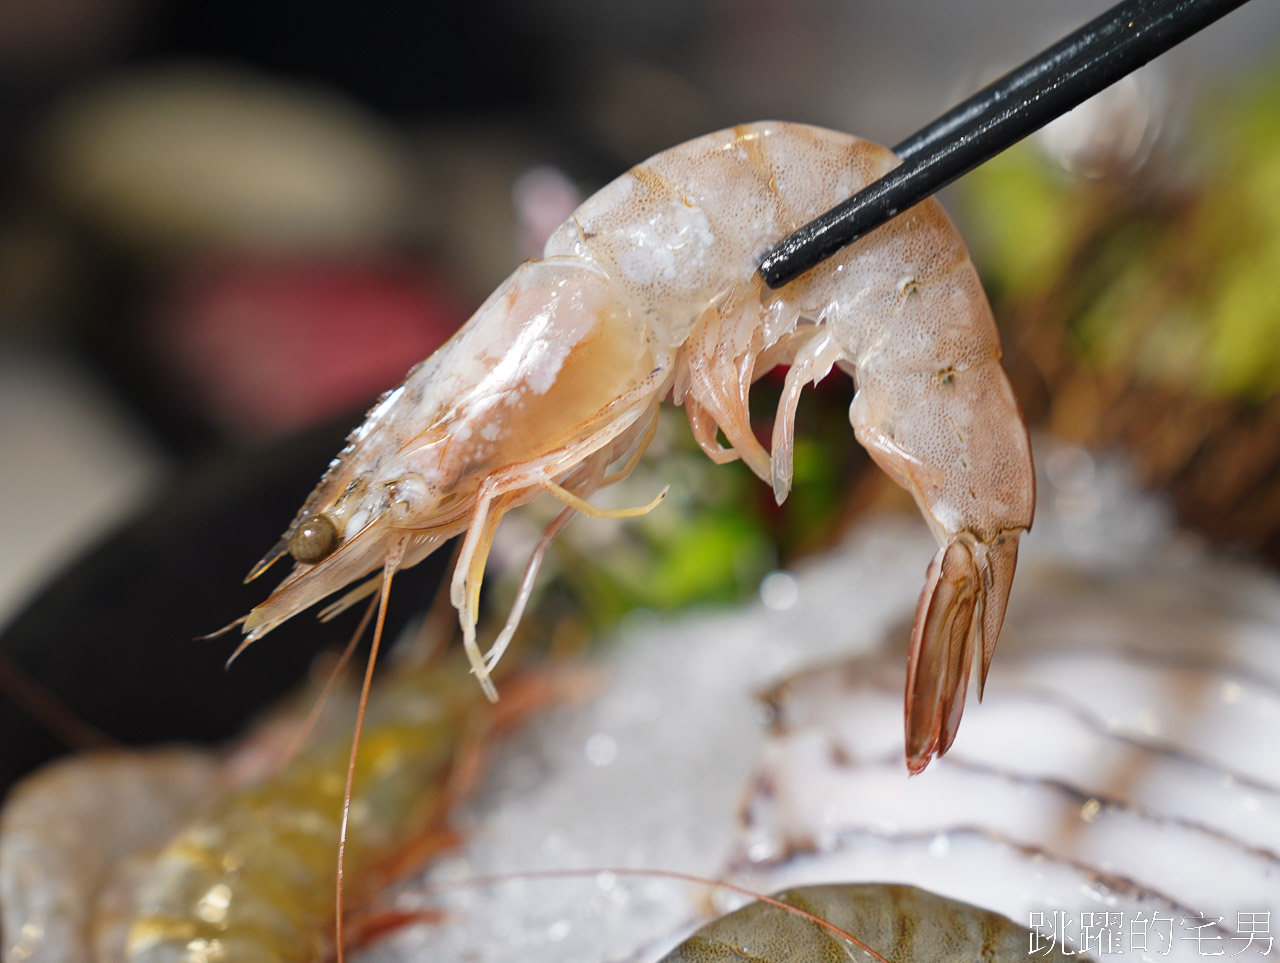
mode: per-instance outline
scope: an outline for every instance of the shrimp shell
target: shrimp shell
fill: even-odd
[[[373,408],[274,549],[249,573],[252,578],[286,553],[295,557],[294,571],[242,621],[246,646],[287,619],[371,573],[414,565],[453,535],[465,533],[451,587],[472,669],[491,699],[497,696],[488,676],[515,631],[543,550],[575,510],[598,514],[583,499],[628,473],[647,444],[657,405],[667,397],[684,406],[697,443],[717,463],[740,458],[784,500],[791,488],[795,413],[801,389],[841,366],[858,386],[849,414],[855,436],[885,471],[913,495],[941,547],[930,566],[913,630],[905,704],[907,766],[918,772],[956,737],[972,662],[979,659],[982,690],[1004,616],[1020,535],[1031,526],[1035,488],[1027,432],[1003,369],[998,336],[979,280],[956,230],[936,202],[928,199],[778,292],[765,288],[755,269],[765,250],[796,227],[890,170],[899,160],[886,149],[851,136],[801,125],[765,121],[713,133],[660,153],[591,196],[548,240],[543,259],[523,263],[451,340]],[[479,593],[490,545],[501,516],[546,491],[567,504],[532,554],[529,574],[506,627],[486,653],[476,641]],[[790,365],[767,452],[752,429],[747,400],[753,381],[776,365]],[[324,610],[335,613],[375,590],[377,574]]]
[[[998,914],[910,886],[885,884],[833,884],[792,888],[773,897],[852,934],[891,963],[970,963],[979,959],[993,963],[1025,962],[1037,937],[1027,929]],[[739,961],[782,963],[786,961],[872,961],[874,957],[827,928],[769,903],[756,901],[705,926],[666,955],[658,963],[701,963]],[[1046,944],[1034,958],[1061,961],[1076,959],[1088,963],[1087,958]]]
[[[127,958],[135,963],[204,959],[314,963],[331,957],[336,852],[349,746],[344,727],[311,745],[273,777],[229,793],[181,830],[156,857],[138,888],[136,915],[129,930]],[[351,802],[351,836],[345,875],[347,892],[357,899],[368,896],[396,876],[426,859],[440,845],[444,816],[463,788],[458,777],[470,778],[480,740],[498,721],[475,687],[457,684],[465,676],[459,659],[437,665],[405,669],[387,678],[371,700]]]
[[[118,959],[129,917],[126,900],[114,886],[122,862],[161,845],[205,799],[221,788],[218,768],[212,758],[193,750],[169,749],[143,753],[106,752],[57,761],[19,783],[6,802],[0,821],[0,958],[28,963],[67,963],[75,960]]]

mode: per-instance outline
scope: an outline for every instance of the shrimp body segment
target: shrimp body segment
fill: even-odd
[[[319,963],[332,957],[334,859],[349,748],[346,728],[331,726],[286,765],[261,780],[226,791],[193,816],[145,866],[135,869],[136,890],[124,957],[133,963],[209,960]],[[370,898],[407,870],[415,869],[449,842],[446,817],[482,770],[485,748],[491,737],[555,696],[551,680],[527,678],[512,683],[517,696],[495,711],[473,686],[458,685],[467,676],[459,657],[433,664],[407,666],[388,677],[370,702],[364,754],[358,765],[351,805],[354,833],[345,875],[348,892],[358,900]]]
[[[967,963],[974,960],[1011,963],[1029,958],[1028,946],[1036,946],[1036,957],[1063,962],[1071,958],[1089,962],[1075,950],[1037,935],[1001,915],[907,885],[881,884],[829,884],[794,888],[775,895],[774,899],[810,914],[808,919],[766,902],[754,902],[707,925],[661,959],[660,963],[702,963],[706,961],[783,961],[799,959],[821,961],[872,961],[874,956],[814,920],[823,920],[856,938],[889,963],[929,960],[938,963]]]
[[[858,385],[849,415],[856,436],[884,470],[913,495],[939,543],[917,614],[909,658],[906,702],[907,764],[917,772],[954,740],[975,655],[985,679],[1004,614],[1021,533],[1031,525],[1035,492],[1027,431],[1001,366],[999,341],[985,296],[959,235],[936,202],[927,200],[779,291],[769,291],[755,272],[761,257],[779,238],[896,166],[898,159],[884,148],[843,133],[769,121],[712,133],[664,152],[630,170],[587,200],[548,240],[543,259],[523,263],[451,340],[373,408],[278,544],[250,575],[290,552],[295,570],[244,622],[247,643],[403,552],[402,566],[414,565],[452,535],[466,532],[451,588],[473,669],[492,695],[488,674],[511,634],[528,595],[529,578],[504,633],[486,656],[474,640],[479,587],[494,530],[504,513],[548,491],[567,503],[530,560],[531,576],[547,542],[592,492],[626,474],[646,444],[657,405],[668,397],[684,407],[698,444],[717,463],[740,458],[784,500],[791,487],[795,412],[801,390],[839,365]],[[768,452],[752,431],[747,402],[752,382],[777,365],[789,365]],[[377,575],[325,611],[340,609],[372,591]]]

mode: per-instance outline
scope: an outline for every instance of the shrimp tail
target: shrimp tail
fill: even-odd
[[[963,540],[953,539],[936,554],[929,567],[915,618],[908,657],[905,701],[906,761],[911,774],[919,774],[934,756],[944,754],[954,739],[963,707],[976,636],[981,633],[978,571],[972,552]]]
[[[951,538],[930,563],[914,622],[908,658],[905,701],[906,759],[911,774],[921,773],[933,757],[945,754],[954,741],[960,723],[975,655],[980,653],[979,699],[983,689],[1003,621],[1017,556],[1018,533],[1002,533],[993,542],[973,545],[968,537]]]
[[[1003,623],[1017,560],[1020,532],[1001,532],[986,548],[984,572],[982,644],[980,673],[978,683],[978,697],[982,699],[989,670]]]

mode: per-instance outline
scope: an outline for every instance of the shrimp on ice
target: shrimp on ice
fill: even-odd
[[[917,773],[952,744],[961,717],[971,664],[979,656],[982,691],[1003,619],[1021,534],[1032,524],[1034,485],[1028,434],[1000,363],[1001,349],[988,304],[959,234],[934,200],[925,201],[779,291],[769,291],[755,272],[764,251],[791,231],[897,165],[891,151],[845,134],[797,124],[763,122],[712,133],[666,151],[631,169],[590,198],[549,238],[543,258],[521,264],[453,338],[375,405],[277,544],[250,573],[250,579],[287,553],[295,568],[272,595],[243,619],[244,646],[357,579],[379,572],[323,610],[333,614],[372,592],[396,570],[416,564],[452,536],[465,533],[451,587],[472,669],[492,699],[490,673],[514,632],[546,545],[575,512],[604,515],[584,499],[628,473],[647,445],[661,400],[683,405],[700,448],[718,464],[740,458],[784,500],[791,486],[795,410],[801,390],[839,365],[858,387],[849,414],[856,438],[891,477],[913,495],[939,543],[917,611],[908,662],[905,712],[907,765]],[[475,633],[480,585],[495,529],[504,514],[546,492],[566,504],[536,545],[508,624],[485,654]],[[768,452],[753,435],[746,404],[753,381],[778,364],[789,366]]]
[[[279,963],[316,963],[344,955],[342,943],[329,940],[335,921],[333,848],[339,837],[348,749],[345,731],[330,729],[269,776],[222,793],[187,821],[145,866],[134,871],[133,915],[127,927],[124,957],[132,963],[204,960],[270,960]],[[357,897],[371,898],[398,877],[428,861],[453,840],[447,825],[450,812],[480,775],[487,745],[498,732],[507,730],[558,694],[551,678],[513,680],[516,696],[494,710],[473,686],[458,686],[467,677],[460,657],[425,664],[404,666],[389,677],[369,704],[367,747],[349,798],[357,843],[349,852],[344,871],[346,888]]]

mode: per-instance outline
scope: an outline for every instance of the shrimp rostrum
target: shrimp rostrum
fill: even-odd
[[[740,458],[784,500],[791,486],[795,412],[801,390],[838,366],[856,381],[850,417],[856,438],[891,477],[913,495],[941,547],[930,566],[913,628],[906,693],[907,762],[914,772],[950,746],[959,724],[972,662],[980,657],[979,689],[984,684],[1004,615],[1020,537],[1033,520],[1034,484],[1027,431],[1000,363],[1001,349],[989,306],[960,237],[936,201],[925,201],[777,292],[766,289],[755,270],[765,251],[789,232],[897,165],[891,151],[852,136],[808,126],[767,121],[713,133],[665,151],[625,173],[587,200],[548,240],[543,258],[521,264],[453,338],[376,404],[252,578],[287,553],[294,571],[242,621],[248,645],[292,616],[367,575],[324,611],[331,614],[372,593],[397,569],[414,565],[454,535],[465,534],[450,588],[473,671],[492,698],[489,674],[514,632],[544,549],[573,513],[605,514],[584,499],[629,472],[651,437],[658,405],[667,398],[684,407],[698,445],[718,464]],[[476,642],[478,598],[490,544],[502,515],[547,492],[566,505],[537,544],[508,625],[486,653]],[[767,451],[749,424],[748,398],[754,380],[779,364],[789,366]]]

